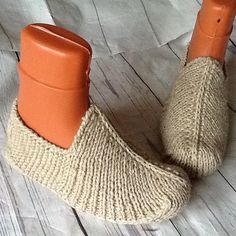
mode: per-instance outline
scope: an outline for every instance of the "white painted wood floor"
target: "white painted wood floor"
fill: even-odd
[[[194,235],[207,236],[213,236],[236,235],[236,105],[236,61],[234,44],[230,43],[227,58],[230,96],[229,101],[229,107],[231,119],[231,125],[228,149],[223,165],[214,175],[193,182],[192,197],[189,204],[182,213],[173,219],[159,224],[141,225],[135,226],[114,224],[100,220],[71,208],[48,190],[21,175],[7,165],[4,159],[4,151],[6,136],[6,129],[9,111],[12,101],[17,96],[18,81],[16,69],[17,59],[17,53],[0,51],[0,147],[1,151],[0,164],[0,236],[28,235],[35,236],[90,235],[94,236],[143,235],[149,236],[153,235],[172,236],[179,235],[190,236]],[[91,87],[90,92],[92,100],[103,109],[114,125],[126,139],[141,150],[147,152],[151,158],[159,158],[160,154],[164,154],[160,141],[159,132],[159,121],[163,105],[173,85],[178,71],[179,59],[183,50],[183,46],[186,42],[186,36],[160,48],[152,49],[141,52],[131,53],[123,53],[101,59],[93,60],[91,76]]]

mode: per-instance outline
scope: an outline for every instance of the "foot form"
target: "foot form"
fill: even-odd
[[[155,165],[148,162],[132,150],[121,138],[104,115],[95,105],[91,105],[85,116],[72,145],[69,149],[63,149],[52,144],[40,137],[24,124],[18,114],[16,102],[13,106],[8,126],[8,137],[7,154],[6,156],[8,163],[17,169],[22,173],[45,186],[54,192],[72,207],[97,216],[97,217],[118,223],[140,224],[154,221],[158,222],[175,216],[183,207],[187,203],[190,193],[190,184],[187,175],[180,168],[169,165]]]
[[[176,82],[175,86],[164,109],[161,126],[162,139],[167,153],[170,157],[170,162],[180,166],[186,170],[191,177],[199,177],[208,175],[215,171],[221,164],[227,141],[228,125],[228,111],[226,95],[226,82],[222,67],[219,62],[209,57],[202,57],[194,60],[183,67],[180,72],[179,77]]]

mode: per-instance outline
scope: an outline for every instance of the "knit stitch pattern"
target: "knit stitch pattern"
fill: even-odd
[[[185,65],[181,69],[177,80],[164,109],[161,124],[161,132],[164,146],[171,162],[182,167],[192,177],[197,177],[206,176],[214,172],[221,164],[227,142],[228,126],[228,111],[227,104],[226,81],[222,68],[219,62],[209,57],[200,57]]]
[[[26,126],[18,115],[16,102],[13,106],[8,125],[7,159],[8,163],[20,171],[20,172],[45,186],[54,192],[72,207],[112,222],[133,224],[146,223],[154,221],[158,222],[167,219],[176,215],[188,201],[190,193],[190,184],[186,173],[180,168],[169,165],[155,165],[148,162],[132,150],[121,138],[105,116],[95,105],[91,105],[85,116],[75,138],[73,143],[69,149],[65,149],[58,147],[39,136],[32,130]]]

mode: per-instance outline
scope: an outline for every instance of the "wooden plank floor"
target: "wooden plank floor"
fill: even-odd
[[[97,236],[136,235],[153,235],[172,236],[179,235],[190,236],[194,235],[207,236],[213,236],[236,235],[236,122],[236,77],[236,62],[234,45],[230,44],[227,57],[229,85],[229,107],[231,119],[231,125],[228,149],[223,166],[212,176],[193,182],[192,198],[189,204],[182,213],[173,219],[159,224],[140,225],[136,226],[112,224],[71,208],[52,193],[38,184],[21,175],[7,165],[4,159],[4,152],[6,137],[6,129],[10,106],[13,100],[17,96],[18,82],[16,68],[18,57],[14,52],[0,51],[0,186],[0,235],[5,236],[9,235],[14,236],[26,235],[35,236],[48,235],[52,236],[87,235]],[[159,127],[159,121],[163,105],[169,94],[177,75],[180,58],[189,34],[160,48],[155,48],[141,52],[123,53],[100,59],[94,59],[92,65],[90,94],[93,101],[101,108],[124,137],[143,152],[147,153],[151,159],[162,160],[164,152],[160,142]]]

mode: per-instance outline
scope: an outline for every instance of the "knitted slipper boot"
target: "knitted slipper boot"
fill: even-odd
[[[167,153],[170,157],[170,162],[180,166],[186,170],[191,177],[199,177],[208,175],[215,171],[222,162],[222,158],[226,147],[228,128],[228,113],[226,93],[226,82],[222,67],[219,62],[209,57],[202,57],[194,60],[186,65],[184,65],[180,71],[179,76],[164,109],[161,125],[161,130],[163,142]]]
[[[52,144],[40,137],[25,125],[18,115],[16,102],[13,106],[8,126],[8,137],[7,154],[6,156],[8,163],[26,175],[53,191],[71,206],[83,211],[113,222],[138,224],[164,220],[174,216],[179,212],[189,199],[190,191],[190,186],[188,177],[180,168],[168,165],[155,165],[148,162],[132,150],[121,138],[104,115],[95,105],[91,105],[84,118],[72,145],[69,149],[63,149]]]

